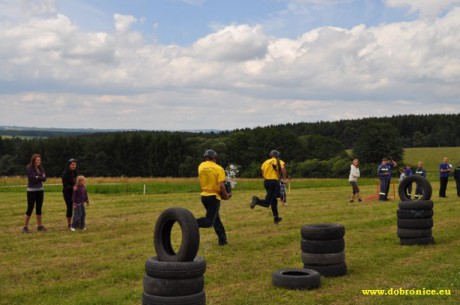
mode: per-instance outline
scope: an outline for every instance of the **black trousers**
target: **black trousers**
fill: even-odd
[[[279,180],[267,179],[265,180],[264,181],[264,186],[266,190],[266,195],[265,200],[261,200],[259,199],[256,204],[265,207],[271,207],[273,215],[275,218],[279,217],[278,209],[277,204],[278,204],[277,199],[279,195],[280,190],[279,185]]]
[[[439,196],[442,197],[446,197],[446,190],[448,182],[448,177],[440,177],[440,185]]]
[[[42,207],[44,199],[44,191],[28,191],[27,194],[27,200],[28,206],[27,210],[25,214],[29,216],[31,216],[35,205],[36,211],[36,215],[42,215]]]
[[[67,218],[71,218],[72,217],[73,209],[73,205],[72,200],[73,190],[69,192],[63,191],[63,195],[67,210],[66,211],[66,216]]]
[[[206,210],[206,216],[201,218],[197,219],[198,226],[204,228],[208,228],[213,226],[216,233],[218,237],[220,243],[223,243],[227,241],[225,229],[219,215],[220,205],[220,201],[214,196],[201,196],[202,203]]]
[[[460,179],[457,179],[456,181],[457,195],[459,198],[460,196]]]
[[[390,181],[383,179],[382,180],[381,178],[380,183],[379,200],[383,200],[386,201],[387,199],[389,187]]]

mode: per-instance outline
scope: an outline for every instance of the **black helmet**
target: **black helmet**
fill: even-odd
[[[280,152],[276,150],[272,150],[269,155],[270,157],[274,157],[278,158],[280,154]]]
[[[204,152],[204,157],[208,157],[214,159],[217,157],[217,153],[213,150],[211,149],[209,149]]]

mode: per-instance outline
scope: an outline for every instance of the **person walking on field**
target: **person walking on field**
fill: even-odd
[[[86,188],[85,181],[85,176],[77,176],[77,183],[74,191],[72,196],[73,208],[75,211],[72,223],[70,229],[71,231],[75,231],[77,229],[86,230],[86,217],[85,202],[87,206],[90,204]]]
[[[25,233],[29,233],[28,225],[33,211],[35,206],[36,211],[37,225],[37,230],[42,232],[47,231],[42,222],[42,207],[44,199],[44,191],[43,184],[46,180],[46,175],[43,167],[41,161],[41,156],[38,154],[33,154],[29,163],[26,169],[28,179],[27,192],[27,201],[28,207],[26,212],[24,216],[24,226],[22,232]]]
[[[257,205],[268,208],[271,207],[274,218],[274,223],[277,224],[283,219],[279,215],[277,204],[277,198],[280,191],[280,182],[286,184],[286,175],[285,162],[279,159],[280,153],[276,150],[272,150],[269,155],[269,159],[264,162],[261,167],[262,173],[264,180],[264,186],[266,190],[266,195],[264,200],[260,199],[256,196],[253,196],[250,206],[251,210]]]
[[[61,177],[63,186],[63,195],[67,210],[66,209],[67,226],[70,230],[72,220],[73,206],[72,196],[73,194],[73,189],[76,184],[78,174],[77,167],[77,160],[73,159],[68,160],[66,168],[65,168]]]
[[[417,167],[415,171],[415,175],[419,175],[426,178],[427,174],[426,171],[423,166],[423,162],[421,161],[419,161],[417,165]],[[420,199],[423,194],[423,189],[421,185],[422,184],[417,184],[416,187],[415,195],[415,199]]]
[[[457,196],[460,197],[460,163],[458,163],[456,168],[454,170],[454,177],[456,182]]]
[[[226,200],[230,199],[231,195],[227,193],[225,186],[225,172],[223,168],[216,163],[217,153],[213,150],[210,149],[205,151],[204,156],[204,161],[198,166],[198,173],[201,189],[201,201],[206,210],[206,216],[197,219],[198,226],[201,228],[208,228],[213,226],[218,238],[218,244],[222,246],[228,243],[224,226],[220,218],[219,214],[221,199]]]
[[[449,174],[452,168],[450,164],[448,164],[448,159],[449,158],[445,157],[443,159],[443,163],[441,163],[439,171],[440,173],[440,184],[439,197],[443,198],[447,198],[446,195],[446,190],[448,182]]]
[[[351,184],[352,188],[352,193],[349,203],[353,203],[355,198],[357,198],[359,203],[363,201],[360,197],[360,190],[357,183],[358,179],[360,176],[359,164],[359,160],[358,159],[354,159],[350,167],[349,182]]]

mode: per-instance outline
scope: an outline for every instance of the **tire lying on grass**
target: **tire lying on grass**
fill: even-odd
[[[402,210],[428,210],[432,209],[434,205],[433,201],[429,200],[417,200],[419,201],[403,202],[399,202],[399,209]]]
[[[302,290],[306,290],[315,289],[320,287],[320,274],[314,270],[291,268],[274,271],[272,274],[272,284],[277,287],[289,289]]]
[[[400,245],[423,245],[434,244],[435,242],[434,237],[424,237],[422,238],[400,238]]]
[[[427,218],[425,219],[398,219],[397,222],[397,227],[400,229],[429,229],[433,227],[433,219],[431,218]]]
[[[301,227],[301,235],[303,239],[308,240],[333,240],[342,239],[345,234],[345,229],[342,224],[326,223],[322,224],[308,224]]]
[[[186,209],[182,208],[170,208],[163,211],[158,218],[154,230],[154,246],[157,256],[160,261],[180,262],[193,261],[198,251],[199,247],[200,238],[198,225],[196,220],[192,213]],[[182,242],[179,249],[176,254],[171,243],[171,233],[173,226],[176,222],[180,225],[182,236]]]
[[[344,263],[333,265],[321,266],[317,266],[308,264],[304,264],[304,268],[316,270],[318,272],[323,276],[328,277],[332,277],[343,276],[347,274],[347,265],[344,261]]]
[[[142,296],[142,304],[145,305],[206,305],[206,299],[205,292],[203,291],[194,295],[182,296],[173,297],[157,296],[148,294],[144,292]]]
[[[402,180],[399,185],[398,190],[398,194],[400,198],[401,201],[410,201],[414,200],[410,198],[407,193],[407,188],[408,190],[409,185],[415,182],[416,184],[421,186],[423,190],[423,193],[419,199],[422,200],[430,200],[432,195],[432,187],[430,183],[426,178],[419,175],[410,175]]]
[[[205,273],[206,269],[206,262],[204,258],[196,256],[193,261],[189,262],[167,262],[159,261],[157,257],[151,257],[146,261],[145,266],[145,270],[147,275],[151,277],[157,278],[170,279],[185,279],[196,278],[201,276]]]
[[[400,238],[417,238],[432,237],[432,229],[404,229],[398,228],[397,231],[397,236]]]
[[[303,263],[309,265],[323,266],[326,265],[333,265],[340,264],[345,262],[345,251],[335,253],[315,254],[304,252],[301,253],[301,258]]]
[[[301,246],[302,252],[316,254],[335,253],[344,251],[345,245],[344,239],[328,240],[311,240],[301,239]]]
[[[397,212],[397,217],[400,219],[421,219],[428,218],[432,217],[434,213],[432,209],[426,210],[404,210],[398,209]]]
[[[151,295],[160,296],[172,297],[179,296],[186,296],[196,294],[204,290],[204,275],[196,278],[184,279],[170,279],[154,278],[144,274],[143,282],[143,286],[144,292]]]

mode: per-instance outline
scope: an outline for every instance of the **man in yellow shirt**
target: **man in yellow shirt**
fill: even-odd
[[[264,186],[266,190],[266,195],[265,200],[260,199],[256,196],[253,196],[252,201],[249,208],[253,209],[257,205],[264,207],[271,207],[273,213],[274,219],[274,223],[277,224],[283,219],[279,216],[277,204],[278,204],[277,199],[280,189],[280,179],[284,183],[286,183],[286,177],[285,162],[279,159],[280,152],[276,150],[272,150],[270,153],[270,158],[263,163],[261,167],[262,173],[264,180]]]
[[[227,200],[231,197],[227,192],[224,184],[225,180],[225,172],[223,168],[216,163],[217,153],[213,150],[206,150],[204,154],[204,162],[201,163],[198,168],[198,172],[201,189],[201,201],[206,210],[206,216],[198,219],[197,220],[199,227],[206,228],[213,226],[219,241],[219,245],[224,245],[228,244],[226,236],[225,229],[222,223],[219,215],[220,203],[220,199]]]

